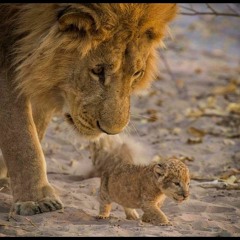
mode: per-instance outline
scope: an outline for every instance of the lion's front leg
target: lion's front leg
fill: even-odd
[[[4,189],[5,188],[9,189],[10,185],[10,181],[8,177],[7,176],[7,168],[2,155],[1,154],[1,150],[0,153],[0,189]]]
[[[0,180],[6,178],[7,176],[7,168],[2,155],[1,154],[1,150],[0,152]]]
[[[46,165],[44,157],[38,137],[37,132],[32,115],[30,102],[26,100],[23,96],[18,98],[13,93],[10,89],[10,84],[2,84],[3,88],[1,88],[0,93],[1,98],[0,101],[0,146],[8,169],[13,197],[14,205],[13,203],[12,211],[18,214],[25,215],[32,215],[38,213],[60,209],[63,207],[62,203],[50,185],[47,178],[46,171]]]

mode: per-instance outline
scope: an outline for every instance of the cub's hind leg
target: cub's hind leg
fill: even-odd
[[[139,219],[139,216],[136,210],[131,208],[126,208],[125,206],[124,210],[126,215],[126,219],[131,220],[135,220]]]
[[[109,218],[111,210],[111,202],[110,198],[108,194],[108,175],[107,173],[103,173],[101,177],[101,181],[98,200],[99,200],[100,205],[99,210],[99,214],[97,218],[102,219]]]
[[[109,218],[111,210],[111,203],[106,202],[104,201],[100,201],[100,205],[99,216],[98,214],[97,218],[102,219],[104,219]]]

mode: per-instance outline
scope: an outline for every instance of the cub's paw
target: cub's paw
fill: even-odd
[[[165,217],[163,218],[164,217],[149,216],[144,214],[142,217],[142,222],[150,223],[150,224],[158,226],[172,226],[171,222]]]
[[[162,222],[162,223],[160,222],[156,222],[156,224],[152,223],[155,225],[162,226],[173,226],[173,224],[169,221],[167,222]]]
[[[168,221],[165,222],[164,220],[164,222],[156,220],[141,220],[144,222],[149,223],[153,225],[160,226],[172,226],[172,223]]]
[[[98,219],[109,219],[109,216],[103,215],[99,215],[95,217]]]
[[[38,201],[33,201],[17,202],[13,204],[11,211],[12,214],[27,215],[33,215],[45,212],[48,212],[58,210],[63,208],[63,204],[62,204],[61,200],[55,197],[46,197]]]

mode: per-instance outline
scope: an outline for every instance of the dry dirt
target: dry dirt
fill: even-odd
[[[165,39],[167,48],[160,51],[162,60],[159,66],[161,74],[149,90],[144,92],[141,96],[134,97],[132,101],[132,115],[130,123],[124,134],[133,136],[135,140],[149,146],[143,149],[152,156],[158,155],[165,157],[174,155],[180,157],[188,166],[192,176],[189,200],[181,204],[177,204],[171,200],[166,200],[162,209],[172,222],[173,226],[162,227],[131,220],[126,220],[122,207],[114,203],[110,220],[95,220],[99,205],[97,200],[100,178],[94,178],[81,180],[81,176],[87,174],[92,168],[86,142],[75,136],[60,115],[53,118],[42,144],[46,157],[49,181],[56,187],[65,206],[65,210],[31,216],[18,216],[8,219],[8,215],[12,198],[7,187],[0,187],[0,236],[136,236],[240,236],[240,76],[240,18],[229,17],[199,16],[186,16],[180,15],[171,26],[173,39]],[[223,9],[227,6],[219,4],[216,8]],[[202,7],[203,3],[194,6]]]

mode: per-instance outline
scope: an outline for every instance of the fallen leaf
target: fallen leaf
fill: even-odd
[[[146,119],[142,119],[141,118],[140,123],[144,124],[148,122],[147,121]]]
[[[224,86],[219,86],[214,88],[212,92],[213,94],[220,95],[224,95],[226,94],[235,92],[237,89],[237,85],[234,83],[229,83],[228,85]]]
[[[194,138],[188,138],[187,143],[188,144],[195,144],[202,143],[202,138],[196,137]]]
[[[225,145],[235,145],[235,141],[233,140],[228,139],[224,139],[223,141]]]
[[[151,115],[148,120],[148,122],[154,122],[158,120],[158,119],[157,115]]]
[[[191,127],[187,129],[187,132],[192,135],[196,137],[197,137],[201,138],[205,136],[206,132],[205,134],[205,131],[202,130],[194,127]]]
[[[151,97],[152,96],[154,96],[158,94],[158,91],[154,90],[152,91],[150,91],[148,95]]]
[[[220,179],[226,179],[233,175],[235,175],[240,174],[240,169],[232,168],[230,169],[229,169],[220,175]]]
[[[181,133],[182,129],[181,128],[177,128],[177,127],[173,129],[172,132],[174,135],[179,135]]]
[[[210,108],[214,108],[216,105],[216,100],[215,96],[211,96],[207,98],[207,107]]]
[[[201,110],[196,108],[187,108],[185,112],[185,116],[188,117],[194,118],[201,117],[204,113],[205,112]]]
[[[159,112],[157,110],[153,109],[149,109],[145,112],[149,115],[150,115],[148,119],[148,122],[155,122],[158,118],[157,113]]]
[[[227,111],[233,113],[240,114],[240,103],[230,103],[227,107]]]
[[[230,115],[227,113],[229,112],[224,111],[221,109],[205,109],[204,113],[201,115],[208,116],[218,116],[222,117]]]
[[[158,111],[154,109],[149,109],[145,112],[149,115],[156,114]]]
[[[224,180],[224,182],[228,183],[229,184],[234,184],[237,178],[235,177],[237,176],[231,175],[230,177]]]

